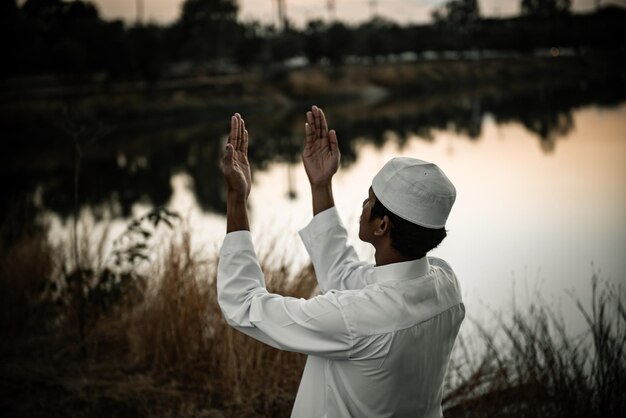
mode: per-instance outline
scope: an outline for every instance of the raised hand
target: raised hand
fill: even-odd
[[[223,160],[222,168],[225,179],[227,183],[229,193],[247,199],[250,193],[251,187],[251,174],[250,167],[247,155],[248,151],[248,132],[245,127],[245,123],[238,112],[231,119],[231,127],[225,154]]]
[[[310,182],[312,186],[329,184],[333,175],[337,172],[340,158],[336,133],[334,130],[328,130],[325,116],[321,108],[313,106],[311,111],[306,113],[307,121],[305,127],[306,139],[302,157],[305,169]]]

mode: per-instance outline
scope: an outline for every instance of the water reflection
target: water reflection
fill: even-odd
[[[480,140],[469,141],[465,135],[445,130],[433,132],[433,140],[427,143],[411,135],[404,144],[391,140],[380,147],[365,141],[358,148],[359,158],[350,167],[340,170],[335,179],[335,203],[348,229],[350,240],[364,260],[373,261],[372,247],[358,240],[358,222],[362,202],[375,174],[389,158],[396,156],[415,156],[438,163],[457,187],[457,200],[447,224],[448,238],[432,253],[450,262],[460,278],[468,312],[474,320],[489,316],[485,305],[499,312],[507,311],[514,293],[520,307],[535,299],[538,293],[565,317],[575,333],[583,329],[584,321],[565,292],[570,291],[584,302],[590,300],[589,289],[593,266],[600,271],[600,276],[612,283],[623,283],[626,273],[626,260],[623,255],[626,247],[626,168],[626,104],[616,109],[606,110],[593,107],[573,111],[572,118],[574,128],[557,145],[556,152],[548,155],[533,141],[533,134],[519,123],[497,124],[491,116],[483,119]],[[258,175],[251,196],[251,221],[256,246],[260,252],[270,248],[279,255],[286,254],[302,264],[309,260],[296,232],[310,221],[312,214],[308,182],[301,164],[293,167],[295,189],[302,191],[296,201],[287,200],[285,194],[288,189],[286,174],[287,164],[277,163]],[[207,230],[202,239],[220,243],[226,228],[223,223]]]
[[[432,139],[427,141],[414,135],[387,140],[382,146],[369,139],[357,139],[354,145],[358,159],[340,170],[335,179],[335,203],[349,231],[349,238],[364,260],[373,260],[372,247],[358,241],[358,221],[361,205],[376,171],[392,156],[415,156],[438,163],[457,186],[457,200],[447,225],[449,236],[433,254],[449,261],[461,279],[464,298],[468,311],[474,319],[489,318],[489,307],[503,313],[510,305],[514,292],[518,306],[525,306],[541,292],[542,297],[563,314],[574,333],[583,329],[584,323],[565,291],[570,291],[585,302],[589,300],[589,283],[594,265],[610,283],[624,283],[626,260],[623,255],[626,247],[626,165],[626,103],[617,108],[608,110],[591,107],[573,111],[570,133],[561,138],[554,153],[549,154],[535,142],[538,137],[520,123],[497,123],[494,116],[481,119],[481,135],[475,141],[451,129],[431,131]],[[283,162],[266,162],[263,170],[256,170],[254,187],[250,199],[250,216],[255,245],[261,257],[269,262],[301,266],[309,260],[296,232],[311,220],[311,196],[302,164]],[[207,213],[198,196],[198,189],[220,193],[221,187],[212,187],[204,175],[213,175],[213,186],[222,183],[216,164],[203,166],[198,146],[189,165],[212,171],[174,174],[167,182],[167,189],[174,191],[167,206],[182,214],[192,227],[195,248],[213,255],[223,239],[226,227],[223,215]],[[64,241],[69,233],[58,217],[51,216],[55,223],[51,236]],[[250,149],[263,152],[264,143],[258,137]],[[147,165],[137,161],[137,170],[150,171],[150,160],[146,158]],[[144,214],[149,208],[139,205],[133,214]],[[296,199],[289,199],[290,190],[299,193]],[[131,158],[127,158],[124,167],[129,171]]]
[[[110,109],[92,110],[81,114],[62,112],[67,104],[50,105],[45,109],[8,112],[2,118],[2,125],[12,130],[14,138],[2,163],[3,192],[2,213],[14,201],[36,196],[42,206],[64,217],[72,213],[76,175],[76,148],[71,134],[81,131],[81,156],[79,178],[79,202],[93,208],[96,216],[106,212],[127,217],[136,201],[163,206],[171,197],[170,177],[177,172],[187,172],[191,177],[198,204],[205,211],[225,213],[225,196],[219,167],[224,135],[228,130],[229,115],[236,109],[244,114],[254,142],[250,157],[257,171],[276,161],[299,162],[303,133],[305,104],[296,103],[281,108],[244,105],[206,106],[187,112],[167,108],[159,113],[130,112],[132,116],[111,116]],[[574,129],[573,110],[584,105],[595,104],[614,106],[625,98],[619,89],[567,85],[529,89],[501,89],[461,94],[447,93],[389,97],[372,103],[358,100],[332,100],[322,103],[333,126],[339,133],[343,164],[348,167],[358,159],[357,147],[368,142],[380,148],[393,136],[403,148],[411,135],[431,142],[434,131],[446,130],[462,135],[472,142],[481,138],[485,116],[489,115],[497,124],[519,123],[535,137],[543,151],[549,153],[557,151],[559,141]],[[105,137],[92,141],[103,125],[108,132]]]

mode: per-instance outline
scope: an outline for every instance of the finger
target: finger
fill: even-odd
[[[310,124],[309,123],[305,123],[305,129],[306,141],[309,142],[313,142],[314,140],[313,130]]]
[[[244,128],[243,138],[242,149],[243,154],[247,157],[248,149],[248,133],[247,129]]]
[[[339,152],[338,147],[338,141],[335,130],[330,130],[328,134],[329,142],[329,146],[331,150],[331,151],[336,152],[334,151]]]
[[[308,124],[311,131],[312,136],[314,134],[314,130],[315,122],[314,117],[312,111],[308,111],[306,114]]]
[[[231,118],[231,127],[228,140],[228,143],[233,145],[234,146],[236,142],[236,137],[237,121],[235,116],[233,115]]]
[[[315,132],[316,138],[321,138],[321,124],[319,110],[317,106],[313,106],[312,109],[313,110],[314,122]]]
[[[321,108],[318,108],[319,114],[320,114],[321,128],[321,133],[322,137],[326,137],[328,133],[328,128],[324,112],[323,111]]]
[[[241,119],[240,130],[240,135],[239,150],[242,151],[243,151],[244,145],[244,138],[246,129],[245,126],[245,122],[242,117]]]
[[[236,128],[236,134],[234,148],[235,151],[239,150],[241,141],[241,116],[239,113],[235,113],[236,123],[237,127]]]

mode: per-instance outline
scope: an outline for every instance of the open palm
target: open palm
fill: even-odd
[[[328,131],[325,116],[321,108],[313,106],[311,111],[307,112],[307,122],[305,126],[306,139],[302,157],[306,173],[311,184],[316,185],[328,183],[337,171],[339,164],[340,156],[336,134],[334,130]]]
[[[251,188],[251,174],[250,167],[247,155],[248,151],[248,132],[245,127],[245,122],[237,112],[231,119],[231,128],[222,167],[224,176],[227,183],[229,193],[234,193],[246,198],[249,196]]]

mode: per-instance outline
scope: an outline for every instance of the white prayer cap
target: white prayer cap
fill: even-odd
[[[456,197],[456,191],[455,187],[439,167],[432,163],[412,158],[402,157],[390,160],[375,176],[372,183],[372,189],[377,198],[388,210],[402,218],[420,226],[431,228],[444,228],[447,219]]]

